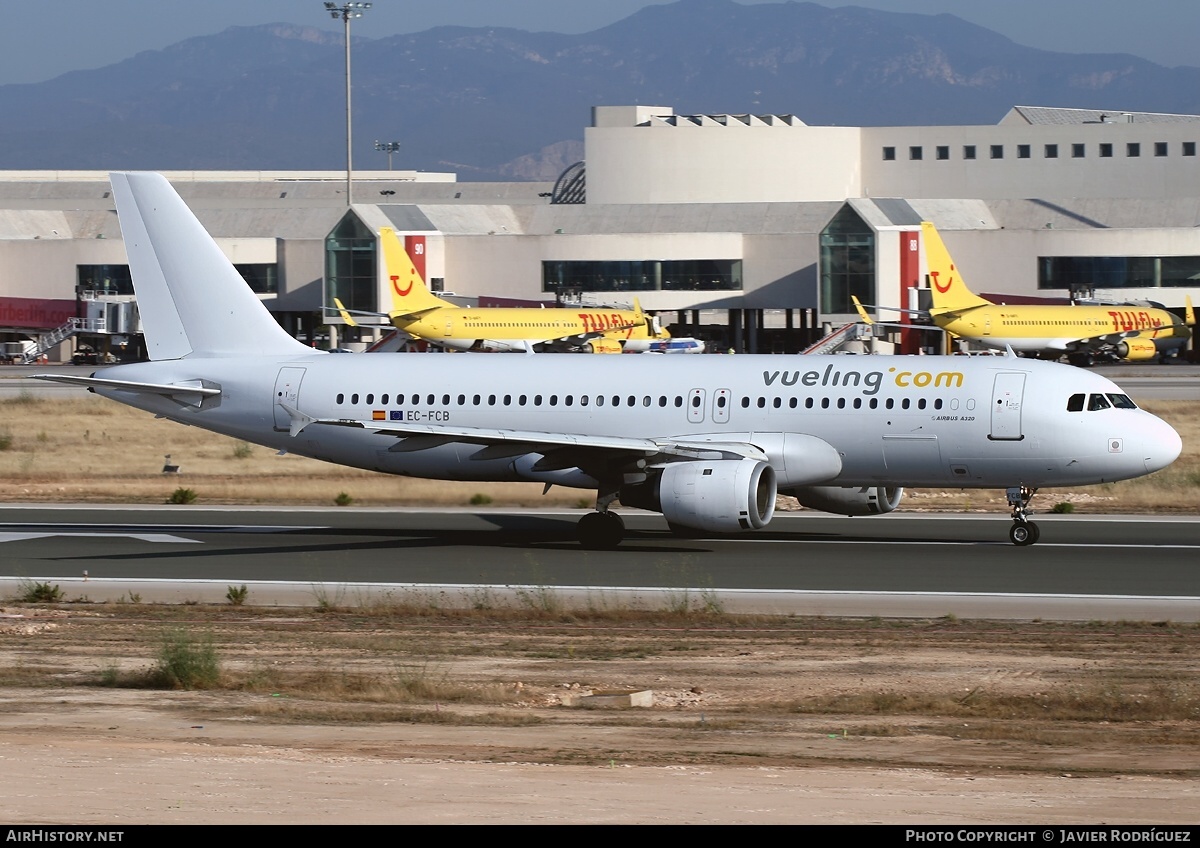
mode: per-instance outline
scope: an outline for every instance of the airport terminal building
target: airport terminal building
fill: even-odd
[[[552,183],[459,183],[453,175],[405,171],[356,172],[350,206],[343,172],[167,172],[175,186],[254,290],[290,332],[319,346],[366,342],[379,331],[352,329],[324,310],[336,297],[352,309],[388,311],[391,295],[377,235],[386,226],[419,244],[430,286],[473,302],[629,304],[635,296],[677,334],[703,337],[720,350],[797,352],[832,327],[855,319],[850,297],[882,306],[916,308],[927,304],[920,221],[937,224],[968,286],[984,294],[1065,298],[1083,291],[1111,299],[1155,301],[1180,311],[1187,296],[1200,303],[1200,116],[1015,106],[996,126],[812,127],[793,115],[677,115],[670,107],[597,106],[585,134],[585,158]],[[31,341],[42,338],[38,355],[68,360],[81,342],[120,355],[136,355],[138,323],[123,243],[106,174],[89,172],[0,172],[0,341],[7,356],[33,352]],[[916,333],[900,349],[915,351]]]

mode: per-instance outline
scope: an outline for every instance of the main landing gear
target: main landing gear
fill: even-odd
[[[614,550],[624,538],[625,532],[624,522],[620,515],[607,509],[616,498],[617,492],[615,488],[611,493],[598,495],[596,507],[597,511],[584,515],[577,525],[577,537],[583,548],[591,550]]]
[[[1036,543],[1040,537],[1040,531],[1038,525],[1028,519],[1028,507],[1033,497],[1036,493],[1036,489],[1020,486],[1006,489],[1008,503],[1012,508],[1012,517],[1013,523],[1009,532],[1010,541],[1016,546],[1028,546]]]

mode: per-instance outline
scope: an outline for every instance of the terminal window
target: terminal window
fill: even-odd
[[[1120,257],[1055,256],[1038,258],[1038,289],[1104,288],[1186,288],[1194,285],[1200,270],[1200,256],[1142,256]]]
[[[740,290],[742,286],[742,261],[738,259],[723,260],[542,261],[543,291],[560,293],[575,292],[643,291],[711,291]]]
[[[1084,143],[1074,143],[1072,146],[1072,158],[1084,158],[1086,148]]]
[[[77,292],[83,297],[88,297],[88,293],[108,295],[134,295],[131,276],[128,265],[78,265],[77,270]]]
[[[1164,157],[1168,155],[1168,146],[1167,142],[1156,142],[1154,145],[1154,155],[1157,157]]]
[[[882,157],[884,161],[893,161],[896,157],[896,148],[892,146],[886,146],[882,148]]]
[[[1019,159],[1026,159],[1031,158],[1031,146],[1027,144],[1021,144],[1017,146],[1017,155]]]
[[[1192,157],[1196,156],[1196,142],[1186,141],[1188,142],[1182,142],[1182,155]]]
[[[822,313],[839,313],[852,314],[856,311],[850,296],[855,295],[862,301],[870,303],[876,289],[875,240],[874,232],[850,206],[844,206],[820,234],[819,274],[820,282],[819,302]]]
[[[1126,156],[1132,158],[1140,156],[1140,143],[1132,142],[1127,144]]]
[[[909,156],[910,160],[923,160],[923,148],[920,146],[910,146],[909,151]]]
[[[1110,143],[1101,143],[1099,146],[1099,156],[1102,158],[1111,158],[1113,155],[1113,145]]]
[[[976,145],[965,145],[963,148],[963,158],[967,160],[972,160],[976,159]]]
[[[950,155],[949,148],[948,146],[936,146],[936,158],[939,160],[948,160]]]
[[[990,145],[990,159],[1004,159],[1004,149],[1003,145]]]
[[[1045,158],[1058,158],[1058,144],[1046,144],[1044,154]]]

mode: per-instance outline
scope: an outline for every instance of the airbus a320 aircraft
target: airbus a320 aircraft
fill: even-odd
[[[925,221],[921,226],[930,280],[933,307],[929,314],[936,325],[953,334],[999,350],[1009,347],[1016,351],[1056,360],[1065,354],[1073,364],[1090,364],[1096,355],[1125,360],[1147,360],[1172,354],[1188,343],[1195,320],[1189,297],[1185,321],[1161,306],[1115,305],[997,305],[975,294],[966,285],[934,225]]]
[[[163,176],[151,173],[115,173],[111,179],[151,361],[102,369],[90,377],[37,376],[87,386],[99,394],[167,418],[260,444],[340,464],[411,476],[481,481],[531,481],[597,490],[596,510],[579,521],[578,536],[587,548],[614,548],[625,534],[621,517],[609,507],[615,502],[661,512],[671,529],[685,534],[738,532],[768,526],[779,491],[796,496],[805,506],[846,515],[870,515],[894,511],[906,485],[1007,489],[1014,510],[1010,539],[1019,546],[1036,542],[1039,532],[1027,515],[1029,500],[1038,487],[1098,483],[1140,476],[1169,465],[1181,451],[1181,439],[1167,423],[1141,410],[1109,379],[1061,365],[1012,357],[875,357],[754,355],[713,357],[452,357],[409,355],[339,356],[313,351],[283,332]]]
[[[538,351],[557,352],[617,353],[648,350],[653,342],[667,343],[671,337],[659,324],[657,318],[645,315],[636,299],[632,310],[584,308],[576,309],[559,308],[501,307],[464,308],[438,297],[430,290],[392,228],[381,228],[380,237],[391,286],[393,309],[385,315],[364,313],[388,318],[393,326],[411,335],[442,347],[460,350],[522,352],[531,347]],[[357,319],[335,299],[335,303],[344,320],[353,327]]]

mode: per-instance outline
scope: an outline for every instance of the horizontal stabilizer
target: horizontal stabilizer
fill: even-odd
[[[205,380],[184,381],[180,383],[164,384],[149,383],[91,377],[49,374],[34,374],[27,378],[84,386],[92,390],[98,388],[135,393],[164,395],[178,400],[182,398],[189,405],[199,406],[205,397],[218,397],[223,392],[219,385]]]

